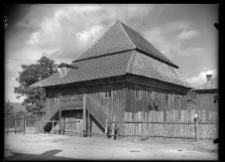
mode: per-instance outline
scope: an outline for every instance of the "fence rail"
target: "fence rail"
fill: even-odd
[[[38,118],[38,116],[25,114],[24,112],[23,114],[19,113],[21,114],[16,114],[9,116],[6,118],[5,119],[5,128],[4,132],[7,133],[12,132],[16,132],[14,133],[21,132],[19,133],[23,132],[23,133],[27,132],[26,129],[27,128],[31,128],[36,126],[36,122],[39,121],[41,121],[41,118]],[[20,115],[19,117],[16,115]]]

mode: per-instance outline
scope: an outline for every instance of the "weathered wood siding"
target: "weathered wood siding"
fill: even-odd
[[[196,93],[196,99],[198,107],[198,111],[199,109],[202,113],[198,115],[204,116],[202,117],[202,121],[211,121],[211,115],[210,117],[209,112],[218,112],[218,102],[214,103],[214,96],[219,94],[217,93]]]
[[[128,89],[127,96],[129,100],[129,106],[126,107],[126,112],[130,112],[147,111],[155,110],[158,111],[177,110],[182,110],[182,109],[186,110],[187,108],[186,97],[187,99],[186,95],[176,94],[171,92],[159,90],[159,89],[147,87],[145,86],[137,86],[133,84],[129,84],[127,85]],[[139,99],[135,98],[135,87],[139,87],[140,88],[141,98]]]
[[[143,123],[143,119],[144,121],[144,134],[145,136],[154,137],[170,137],[191,138],[195,138],[194,118],[195,116],[196,111],[194,110],[169,110],[165,112],[164,111],[160,111],[150,110],[152,111],[143,112],[141,111],[133,113],[131,112],[126,112],[125,115],[126,121],[138,122],[142,122],[140,123],[126,123],[125,126],[125,135],[137,135],[141,136],[143,135],[142,131]],[[216,122],[209,124],[199,123],[199,138],[202,139],[214,139],[218,137],[218,132],[217,130],[218,124],[214,124],[218,121],[217,116],[214,112],[208,112],[211,114],[212,118],[211,122]],[[202,116],[200,116],[198,120],[202,121]],[[148,121],[151,122],[158,122],[156,123],[148,123]],[[178,115],[180,111],[180,118],[178,118]],[[164,116],[166,116],[166,121],[164,121]],[[174,125],[173,122],[177,122]],[[131,138],[136,138],[134,137],[128,137]],[[200,109],[199,112],[201,112]]]
[[[194,122],[195,113],[199,114],[198,115],[199,122],[218,122],[216,107],[216,103],[213,103],[214,99],[211,95],[198,96],[198,101],[200,102],[196,103],[188,98],[187,95],[183,95],[161,90],[154,88],[150,88],[150,87],[131,84],[127,84],[127,95],[128,103],[126,108],[126,112],[124,117],[126,121],[143,121],[143,115],[145,121],[161,122],[162,123],[145,123],[144,134],[148,136],[158,136],[173,137],[194,138],[194,124],[163,124],[162,122]],[[217,128],[219,124],[212,124],[199,124],[199,138],[206,139],[212,139],[216,138],[218,134]],[[142,123],[126,123],[125,126],[125,135],[142,135]],[[141,99],[137,99],[135,96],[135,87],[138,87],[140,90]],[[211,106],[210,104],[206,106],[207,102],[211,102]]]
[[[62,109],[63,110],[62,115],[62,124],[64,121],[70,121],[81,120],[79,116],[80,116],[80,112],[83,108],[83,94],[80,94],[79,90],[81,89],[75,87],[73,88],[62,88],[48,89],[47,93],[46,102],[46,110],[44,118],[46,120],[58,120],[59,118],[58,114],[60,109]],[[70,131],[79,132],[81,127],[82,121],[76,123],[70,123],[66,124],[65,131]],[[45,123],[47,132],[51,127],[51,123]],[[55,127],[56,131],[58,128],[58,124],[56,124]],[[74,111],[69,111],[70,109],[74,109]]]
[[[113,120],[113,118],[114,114],[117,118],[117,120],[124,121],[125,110],[126,104],[126,93],[125,84],[121,83],[118,84],[116,84],[106,85],[112,87],[112,98],[106,98],[104,97],[105,93],[105,86],[99,86],[89,87],[86,89],[87,99],[89,102],[87,103],[87,107],[91,109],[94,109],[99,112],[97,113],[99,114],[96,120],[101,120],[102,122],[103,125],[105,125],[105,120],[106,116],[109,120]],[[118,124],[122,131],[124,131],[124,124]],[[102,118],[104,117],[104,121],[103,118],[102,120],[99,118]]]

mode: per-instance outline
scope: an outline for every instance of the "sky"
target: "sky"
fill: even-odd
[[[21,65],[28,65],[34,63],[43,56],[47,57],[54,60],[59,65],[61,62],[70,63],[87,50],[117,19],[141,34],[170,60],[179,66],[180,71],[190,86],[197,87],[206,82],[206,74],[212,74],[213,78],[218,75],[218,38],[219,31],[214,27],[214,23],[219,23],[219,5],[215,4],[110,4],[42,4],[19,4],[5,8],[5,15],[8,19],[7,23],[8,27],[5,30],[5,100],[9,100],[12,102],[22,102],[24,98],[16,99],[17,94],[14,94],[14,87],[19,86],[19,84],[16,80],[21,70]]]

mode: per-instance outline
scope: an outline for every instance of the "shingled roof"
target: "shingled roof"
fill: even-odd
[[[203,90],[207,90],[218,89],[218,77],[214,77],[216,78],[213,78],[209,81],[208,81],[205,83],[201,85],[195,89],[193,90],[196,91],[201,90],[199,91]]]
[[[74,61],[74,62],[91,58],[98,57],[104,55],[115,53],[128,50],[136,49],[146,53],[148,55],[175,67],[178,68],[178,66],[176,65],[167,58],[150,43],[140,34],[134,30],[124,24],[118,20],[104,33],[104,35],[97,40],[93,45],[92,47],[87,50],[87,51]]]
[[[127,74],[132,74],[146,77],[162,81],[181,86],[186,87],[190,87],[185,80],[178,70],[178,66],[173,63],[168,59],[139,34],[139,33],[128,27],[119,21],[116,21],[104,34],[104,35],[97,40],[92,46],[71,64],[71,66],[78,67],[78,69],[71,68],[68,72],[66,76],[62,77],[57,73],[53,75],[46,79],[32,85],[32,87],[36,86],[40,86],[45,87],[66,84],[78,82],[88,81],[96,79],[106,78],[110,77],[121,76]]]

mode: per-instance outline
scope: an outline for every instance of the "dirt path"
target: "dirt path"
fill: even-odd
[[[10,133],[12,134],[5,135],[5,154],[6,160],[41,160],[45,159],[50,160],[71,160],[88,159],[93,160],[100,159],[136,160],[156,159],[171,160],[218,160],[218,145],[213,144],[212,141],[202,141],[196,142],[193,140],[169,139],[153,139],[153,138],[143,141],[138,140],[140,139],[130,140],[120,139],[116,140],[108,139],[101,137],[82,137],[65,135],[45,134],[24,134],[26,135]]]

